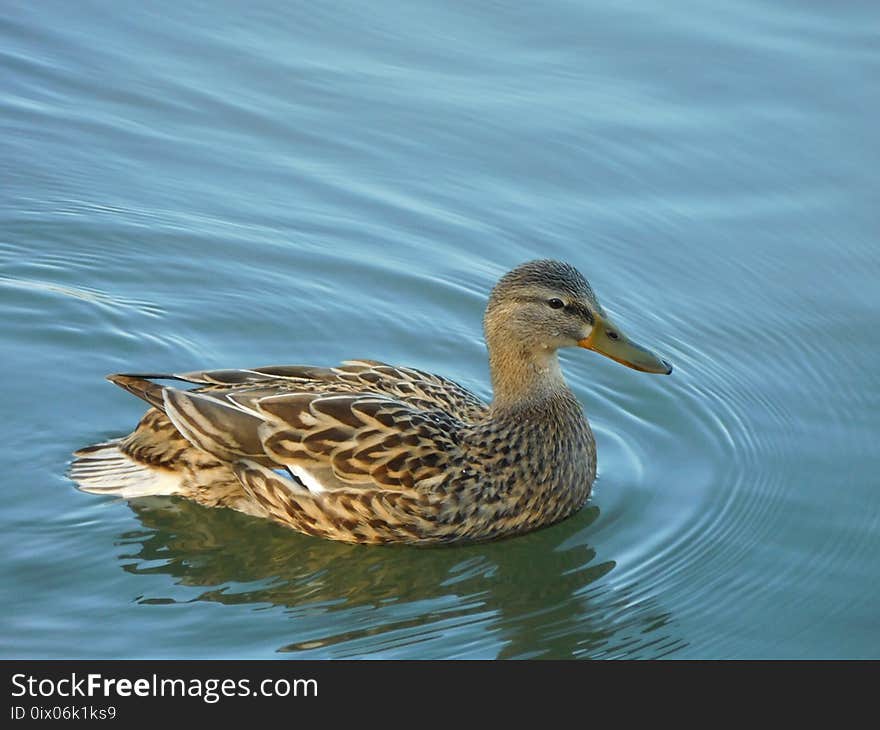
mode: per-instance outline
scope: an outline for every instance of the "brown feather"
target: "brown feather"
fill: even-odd
[[[435,374],[371,360],[351,360],[331,368],[297,365],[150,375],[118,374],[109,379],[152,405],[134,432],[122,440],[79,452],[79,474],[105,473],[114,449],[133,466],[166,471],[178,478],[176,492],[208,506],[226,506],[270,519],[307,534],[358,543],[433,543],[491,539],[548,525],[577,511],[587,498],[595,475],[595,443],[580,406],[563,381],[554,350],[542,338],[559,336],[555,316],[543,303],[557,292],[573,305],[571,312],[599,312],[592,290],[573,268],[553,262],[533,262],[507,275],[493,291],[484,322],[495,394],[491,407],[459,384]],[[191,390],[157,384],[152,380],[168,380],[191,384]],[[571,318],[574,329],[588,326]]]

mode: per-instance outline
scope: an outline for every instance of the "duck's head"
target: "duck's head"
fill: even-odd
[[[579,347],[592,350],[631,368],[648,373],[670,374],[673,366],[652,352],[629,339],[604,311],[586,279],[577,269],[566,263],[552,260],[538,260],[523,264],[503,276],[491,293],[484,320],[487,344],[491,353],[501,354],[503,359],[519,358],[537,363],[554,360],[556,351],[564,347]]]

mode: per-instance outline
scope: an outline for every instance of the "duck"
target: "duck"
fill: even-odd
[[[156,495],[179,496],[205,506],[231,508],[316,537],[361,544],[456,544],[505,538],[552,525],[578,512],[588,500],[596,475],[596,443],[582,406],[564,380],[557,352],[562,348],[583,347],[643,373],[670,374],[671,364],[627,337],[603,309],[586,278],[569,263],[546,259],[526,262],[504,275],[490,292],[483,320],[492,389],[489,403],[451,379],[427,371],[370,360],[348,360],[335,367],[289,365],[177,373],[115,374],[107,378],[151,406],[131,434],[76,450],[69,475],[81,491],[130,499]]]

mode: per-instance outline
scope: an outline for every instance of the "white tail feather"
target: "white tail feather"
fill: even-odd
[[[108,442],[90,447],[77,453],[77,457],[71,466],[70,477],[82,491],[99,494],[109,494],[128,499],[142,496],[178,494],[182,486],[180,475],[166,469],[155,468],[134,461],[124,454],[118,448],[118,442]]]

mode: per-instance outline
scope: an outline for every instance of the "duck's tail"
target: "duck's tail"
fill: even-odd
[[[171,470],[140,463],[132,459],[119,448],[121,440],[114,440],[86,447],[75,452],[75,459],[70,468],[70,477],[82,491],[99,494],[107,494],[121,497],[126,499],[145,496],[179,494],[182,488],[181,475]]]

